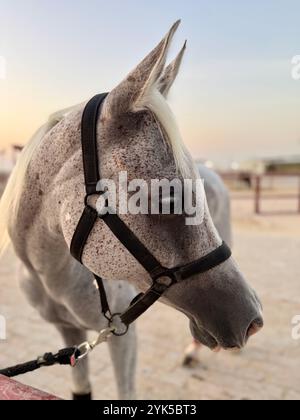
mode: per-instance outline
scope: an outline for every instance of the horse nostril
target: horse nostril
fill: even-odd
[[[248,329],[247,334],[247,338],[249,338],[259,332],[263,327],[263,320],[260,318],[259,318],[252,322]]]

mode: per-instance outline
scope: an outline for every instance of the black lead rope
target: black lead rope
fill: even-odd
[[[31,361],[1,370],[0,371],[0,375],[5,376],[11,378],[31,372],[35,371],[43,367],[53,366],[58,364],[61,365],[68,365],[73,366],[73,356],[76,360],[76,354],[77,348],[66,348],[61,350],[57,354],[47,353],[43,356],[39,357],[35,360]]]

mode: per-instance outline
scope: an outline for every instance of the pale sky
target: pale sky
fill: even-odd
[[[300,153],[300,81],[291,79],[292,57],[300,54],[300,2],[296,0],[254,0],[250,2],[234,0],[118,0],[0,0],[0,56],[4,57],[7,64],[6,79],[0,79],[0,149],[12,143],[26,143],[32,134],[45,120],[49,114],[57,110],[86,100],[94,94],[111,89],[155,46],[176,19],[182,18],[182,24],[176,36],[170,60],[179,49],[187,37],[188,47],[181,73],[173,89],[170,100],[186,143],[196,158],[219,159],[237,159],[249,157]]]

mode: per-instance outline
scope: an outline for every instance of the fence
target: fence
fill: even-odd
[[[232,191],[236,191],[232,195],[232,200],[253,200],[254,210],[255,214],[267,214],[271,215],[286,214],[300,214],[300,173],[269,173],[261,175],[255,175],[245,172],[232,172],[230,173],[222,173],[220,174],[225,182],[230,186]],[[283,201],[295,202],[295,208],[292,210],[288,210],[278,209],[278,203]],[[268,211],[263,210],[262,203],[266,201],[276,203],[276,208]]]

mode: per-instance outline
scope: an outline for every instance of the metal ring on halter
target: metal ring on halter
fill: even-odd
[[[90,207],[88,202],[90,197],[95,196],[93,195],[97,195],[94,193],[90,193],[92,194],[86,194],[84,201],[85,207]]]
[[[97,200],[98,200],[107,193],[104,191],[97,191],[86,195],[84,201],[85,207],[87,207],[93,210],[95,210],[89,203],[89,199],[92,197],[98,197]],[[108,198],[105,198],[105,202],[103,206],[103,207],[106,211],[102,214],[101,210],[99,210],[96,206],[96,210],[98,214],[99,218],[101,218],[107,215],[108,210],[107,210],[109,206],[109,202]]]
[[[117,337],[121,337],[126,335],[129,329],[129,326],[124,324],[120,319],[121,313],[116,313],[115,315],[114,313],[109,321],[109,326],[115,328],[115,331],[112,332],[113,335]],[[119,317],[121,323],[124,327],[124,331],[120,332],[118,332],[118,327],[116,327],[113,323],[114,319],[116,318]]]

